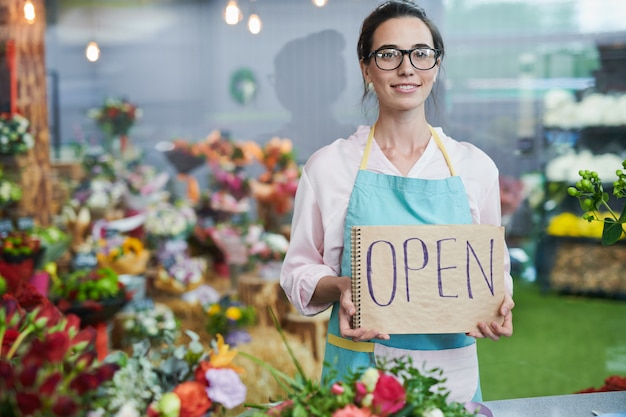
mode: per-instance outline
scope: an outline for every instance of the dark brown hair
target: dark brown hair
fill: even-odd
[[[383,3],[376,7],[365,19],[362,24],[360,34],[357,45],[357,52],[358,58],[367,64],[371,58],[367,58],[372,50],[374,33],[380,25],[390,19],[405,17],[414,17],[423,21],[431,33],[434,45],[434,49],[438,49],[440,53],[439,57],[440,63],[443,58],[445,50],[443,39],[438,29],[422,8],[410,0],[391,0]],[[367,93],[367,86],[364,84],[364,97]]]

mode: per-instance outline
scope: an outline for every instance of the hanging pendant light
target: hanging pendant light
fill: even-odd
[[[241,11],[238,5],[236,0],[229,0],[226,7],[224,11],[224,18],[226,23],[230,25],[235,25],[241,21],[243,16]]]
[[[24,16],[28,23],[34,23],[36,15],[35,12],[35,8],[31,0],[27,0],[25,3],[23,8]]]
[[[91,62],[95,62],[99,59],[100,53],[100,49],[98,45],[95,41],[90,41],[87,46],[85,50],[85,54],[87,59]]]
[[[261,33],[260,32],[262,28],[262,22],[260,18],[257,14],[254,13],[249,16],[248,23],[247,22],[248,29],[251,33],[257,35],[255,34]]]

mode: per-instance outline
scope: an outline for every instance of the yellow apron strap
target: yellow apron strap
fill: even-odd
[[[374,135],[375,127],[375,123],[371,128],[369,134],[363,156],[361,161],[360,170],[364,170],[367,168],[367,164],[371,148]]]
[[[448,153],[436,131],[431,127],[433,126],[428,125],[431,133],[438,147],[442,153],[449,169],[451,176],[456,176],[454,168],[450,160]],[[364,152],[361,162],[360,166],[360,170],[365,170],[367,167],[368,160],[373,140],[375,128],[375,123],[371,128],[369,133]]]
[[[450,172],[451,176],[456,176],[456,174],[451,162],[448,154],[446,149],[443,144],[439,136],[433,128],[429,124],[429,128],[431,132],[431,134],[435,140],[436,143],[442,153],[447,164]]]
[[[374,352],[374,342],[357,342],[347,339],[340,337],[331,333],[328,333],[328,343],[335,346],[345,349],[353,351],[369,353]]]

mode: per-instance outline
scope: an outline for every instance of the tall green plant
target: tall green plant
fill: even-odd
[[[582,208],[585,212],[582,217],[589,221],[600,221],[604,222],[602,237],[602,244],[606,246],[615,244],[626,232],[625,226],[626,222],[626,204],[622,207],[621,211],[614,210],[609,204],[609,194],[603,189],[602,180],[596,171],[580,170],[579,173],[581,180],[576,182],[575,186],[567,188],[569,195],[578,199]],[[626,197],[626,173],[621,168],[616,171],[617,180],[613,184],[613,195],[619,199]],[[600,218],[599,211],[602,207],[609,212],[609,217]],[[626,171],[626,158],[621,164]]]

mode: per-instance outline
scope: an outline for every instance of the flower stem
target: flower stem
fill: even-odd
[[[29,324],[28,327],[21,332],[11,347],[11,348],[7,354],[7,359],[10,360],[13,356],[24,339],[31,333],[32,333],[35,328],[34,324]]]
[[[1,358],[2,348],[2,347],[4,336],[6,332],[6,326],[2,326],[0,329],[0,356]]]

